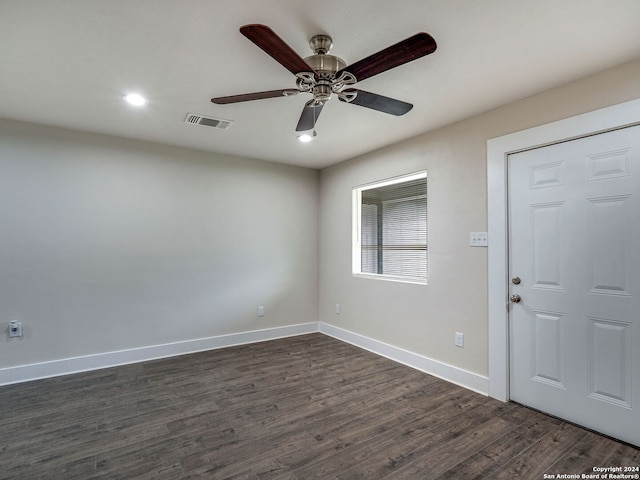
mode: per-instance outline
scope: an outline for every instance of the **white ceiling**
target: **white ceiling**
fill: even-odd
[[[0,0],[0,117],[9,118],[317,168],[321,168],[610,67],[640,57],[640,0],[287,0]],[[413,103],[414,109],[404,116],[396,117],[332,99],[324,108],[317,125],[318,136],[311,144],[299,144],[294,131],[307,95],[226,105],[211,104],[210,97],[295,87],[295,77],[237,31],[239,26],[250,23],[267,24],[303,57],[311,54],[307,40],[317,32],[332,35],[334,42],[333,54],[354,62],[423,30],[431,34],[439,44],[436,53],[358,83],[359,88]],[[232,127],[226,131],[183,123],[188,112],[234,120]],[[136,90],[150,99],[144,110],[125,105],[122,94]]]

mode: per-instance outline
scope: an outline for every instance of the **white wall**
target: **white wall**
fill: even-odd
[[[25,336],[19,340],[0,336],[0,368],[287,325],[317,321],[318,267],[318,172],[312,170],[16,122],[0,121],[0,330],[4,332],[12,318],[23,322]],[[265,305],[266,316],[257,318],[256,306]]]
[[[469,231],[487,231],[486,143],[488,139],[640,97],[640,60],[638,60],[542,93],[441,129],[331,167],[321,171],[320,208],[320,280],[319,317],[320,321],[377,341],[483,376],[488,376],[487,249],[469,246]],[[429,285],[419,285],[395,283],[351,277],[351,189],[355,186],[424,169],[428,170]],[[455,331],[465,333],[465,346],[461,349],[453,345]],[[335,303],[341,304],[341,315],[335,315]]]

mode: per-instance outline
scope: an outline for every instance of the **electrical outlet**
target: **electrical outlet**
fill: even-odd
[[[10,322],[9,331],[9,337],[22,337],[22,323],[18,321],[14,320]]]
[[[455,346],[463,348],[464,346],[464,334],[459,332],[456,332],[455,335],[454,344]]]
[[[258,306],[257,312],[259,317],[263,317],[265,313],[264,310],[264,306]]]
[[[342,314],[341,313],[341,308],[340,304],[336,304],[335,307],[335,313],[338,315]]]

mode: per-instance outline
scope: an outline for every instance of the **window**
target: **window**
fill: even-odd
[[[414,174],[383,181],[353,189],[353,273],[357,276],[422,283],[427,283],[427,176],[425,171]]]

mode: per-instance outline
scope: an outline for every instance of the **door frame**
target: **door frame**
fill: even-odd
[[[507,135],[487,140],[488,239],[488,322],[489,396],[502,401],[509,401],[509,379],[508,278],[508,226],[507,173],[508,155],[519,152],[608,131],[640,124],[640,99],[637,99]]]

